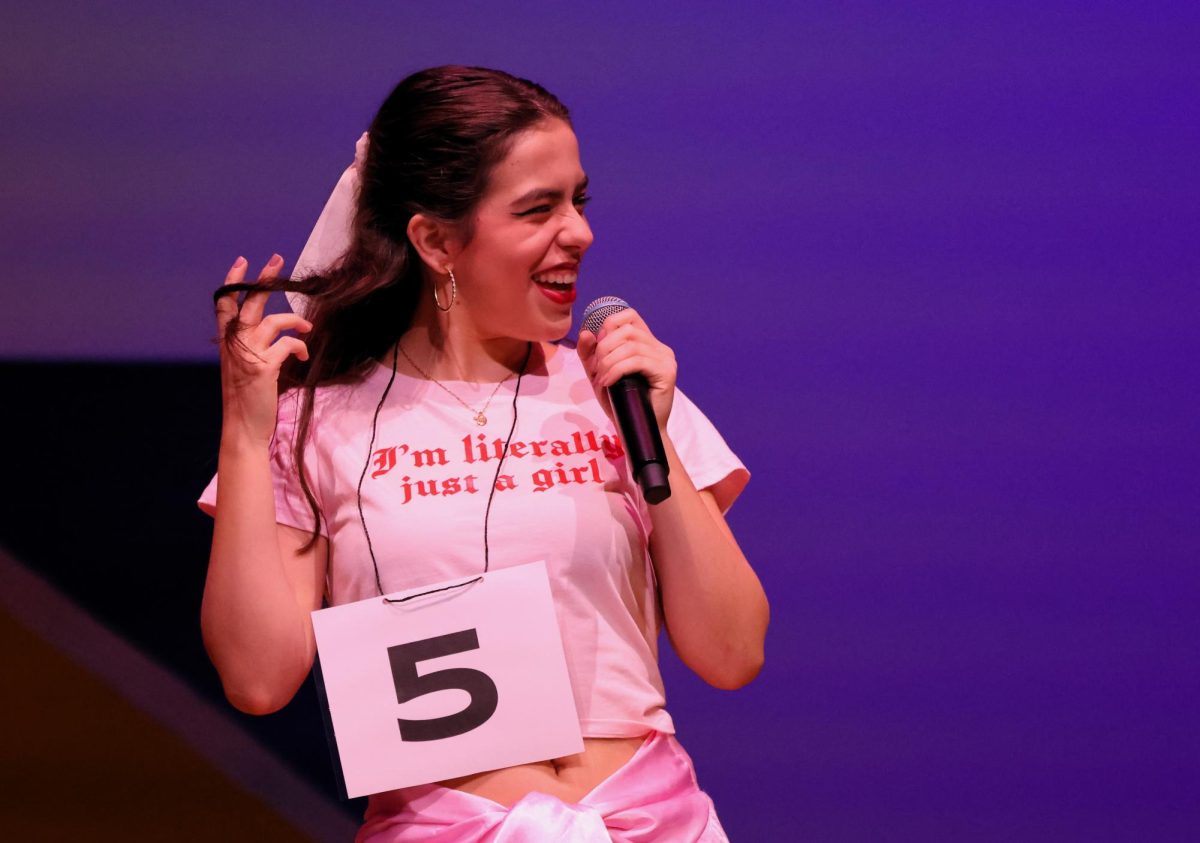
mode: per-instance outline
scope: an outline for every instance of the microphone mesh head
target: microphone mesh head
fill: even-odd
[[[611,296],[605,296],[593,300],[585,309],[582,316],[583,327],[594,334],[598,333],[603,322],[610,316],[630,307],[627,302],[617,297]]]

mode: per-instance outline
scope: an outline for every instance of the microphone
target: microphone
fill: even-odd
[[[668,477],[669,469],[661,436],[649,399],[649,386],[645,377],[638,372],[624,376],[607,389],[610,400],[633,471],[648,503],[657,505],[671,495]],[[607,296],[593,300],[585,309],[582,318],[583,328],[597,335],[603,323],[609,316],[629,308],[629,304],[617,297]]]

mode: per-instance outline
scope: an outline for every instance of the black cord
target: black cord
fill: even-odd
[[[517,399],[519,395],[521,382],[532,352],[532,343],[527,343],[527,349],[515,387],[512,402],[512,423],[501,454],[489,493],[484,522],[484,554],[485,560],[484,573],[488,573],[490,561],[489,553],[488,530],[490,511],[500,472],[504,460],[508,452],[509,447],[517,422]]]
[[[362,503],[362,486],[373,454],[379,416],[384,403],[396,378],[399,343],[393,348],[393,363],[391,375],[387,384],[375,409],[372,422],[371,435],[365,463],[357,485],[357,507],[372,562],[377,589],[381,597],[384,594],[381,583],[380,575],[370,535],[366,523]]]
[[[374,412],[370,440],[364,465],[357,487],[357,506],[373,567],[378,594],[388,603],[401,603],[426,595],[466,586],[481,580],[482,575],[467,581],[426,591],[400,598],[385,598],[380,575],[362,504],[362,486],[373,455],[379,415],[396,377],[399,343],[393,349],[393,363],[391,375]],[[512,403],[513,415],[512,422],[499,459],[485,508],[484,529],[484,573],[489,572],[490,558],[488,531],[491,508],[500,472],[516,427],[518,414],[517,401],[522,380],[532,353],[533,345],[530,341],[517,378]]]

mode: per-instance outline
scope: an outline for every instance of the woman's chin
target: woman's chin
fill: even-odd
[[[554,329],[550,331],[550,335],[546,341],[556,342],[566,337],[572,328],[573,320],[569,313],[567,317],[555,323]]]
[[[560,314],[543,314],[539,325],[534,327],[530,339],[534,341],[553,342],[560,340],[568,334],[573,324],[573,312],[568,309]]]

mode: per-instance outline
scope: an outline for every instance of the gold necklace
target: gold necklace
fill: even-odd
[[[402,344],[398,342],[397,348],[411,366],[428,381],[436,385],[448,394],[473,414],[473,419],[477,425],[483,426],[487,424],[486,410],[501,386],[513,377],[514,373],[510,371],[507,377],[499,382],[481,409],[477,410],[469,405],[442,383],[424,371],[405,351]]]

